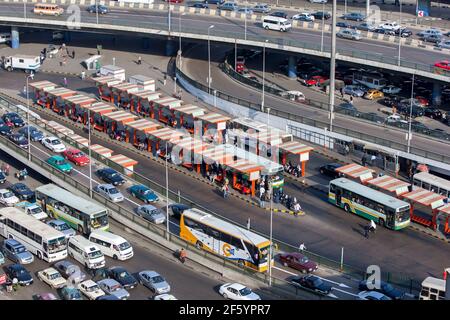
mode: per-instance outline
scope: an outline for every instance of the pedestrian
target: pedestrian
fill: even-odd
[[[350,151],[348,144],[346,144],[345,147],[345,155],[348,155]]]
[[[63,81],[64,87],[67,87],[68,83],[66,76],[65,78],[64,76]]]
[[[353,104],[353,96],[350,95],[350,103]]]
[[[81,79],[84,80],[85,78],[85,71],[82,71],[81,74]]]
[[[306,250],[306,247],[304,243],[301,243],[299,246],[299,250],[302,252]]]
[[[138,65],[141,65],[142,63],[142,59],[140,55],[138,58]]]
[[[344,89],[342,88],[340,89],[341,97],[344,98]]]
[[[73,50],[72,53],[72,59],[75,59],[75,50]]]
[[[367,240],[369,237],[369,228],[368,226],[364,226],[364,236]]]
[[[371,162],[371,166],[374,166],[376,160],[376,156],[374,155],[372,155],[370,160]]]
[[[163,83],[164,87],[166,85],[167,79],[167,74],[164,74]]]
[[[247,230],[250,230],[250,218],[248,218],[247,221]]]
[[[265,207],[265,192],[266,192],[264,187],[262,185],[259,190],[260,207],[263,208]]]
[[[26,96],[27,92],[27,86],[25,85],[24,84],[23,91],[24,96]]]

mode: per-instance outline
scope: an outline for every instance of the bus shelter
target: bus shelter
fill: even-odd
[[[112,76],[101,76],[99,77],[93,77],[92,79],[95,83],[98,90],[99,95],[101,99],[108,102],[112,102],[113,100],[113,96],[111,86],[114,85],[122,83],[123,82],[119,79]]]
[[[254,133],[267,130],[267,126],[261,122],[248,118],[236,118],[232,120],[231,121],[229,125],[229,129],[240,129],[246,132]]]
[[[102,157],[109,158],[112,156],[113,150],[110,149],[98,144],[95,144],[90,146],[91,151],[92,151],[102,156]]]
[[[121,107],[125,109],[129,109],[132,98],[131,93],[139,90],[139,86],[131,83],[124,82],[124,83],[113,84],[111,87],[113,100],[113,103],[119,107]]]
[[[104,121],[102,115],[116,111],[117,111],[117,107],[112,104],[106,103],[101,101],[90,104],[84,107],[84,111],[82,115],[82,122],[86,125],[89,119],[95,130],[104,131]]]
[[[89,140],[77,134],[69,134],[68,137],[74,141],[80,146],[88,147],[89,145]]]
[[[187,134],[176,130],[169,127],[165,127],[151,132],[146,135],[149,137],[149,142],[151,142],[151,147],[150,145],[151,150],[156,157],[157,153],[159,156],[164,157],[168,151],[164,146],[163,150],[161,144],[163,145],[167,144],[167,149],[169,149],[170,145],[179,140]]]
[[[161,128],[162,126],[161,124],[145,119],[140,119],[130,122],[125,125],[127,129],[126,132],[126,142],[130,142],[130,138],[132,135],[132,144],[135,146],[139,146],[140,143],[144,143],[144,148],[147,144],[146,150],[150,151],[150,145],[147,140],[148,139],[146,134]]]
[[[176,159],[181,160],[181,165],[189,169],[194,169],[194,163],[198,174],[201,170],[201,162],[195,164],[195,155],[204,150],[209,146],[202,141],[203,140],[193,138],[190,136],[185,136],[183,138],[173,142],[172,150],[171,155],[172,155],[172,159]]]
[[[217,113],[207,113],[196,117],[196,120],[200,122],[201,134],[210,141],[214,141],[217,136],[217,142],[220,143],[223,141],[223,131],[227,128],[227,124],[231,119],[230,117]]]
[[[260,165],[254,163],[245,159],[238,159],[226,165],[232,175],[232,187],[237,190],[245,194],[250,194],[255,197],[256,186],[256,182],[260,177],[260,171],[265,168]]]
[[[301,176],[304,177],[306,173],[306,164],[309,159],[310,152],[314,150],[312,147],[306,145],[296,141],[291,141],[289,142],[285,142],[275,147],[279,149],[279,158],[282,165],[286,164],[288,158],[294,158],[294,162],[301,164]]]
[[[132,159],[124,155],[120,154],[112,156],[108,159],[110,160],[124,168],[124,173],[129,176],[133,174],[134,168],[134,166],[138,164],[138,161]]]
[[[409,192],[409,188],[411,184],[393,177],[385,175],[386,176],[377,177],[373,179],[367,181],[368,185],[373,187],[378,190],[386,191],[389,193],[394,193],[398,197],[408,192]]]
[[[444,206],[444,200],[446,197],[427,190],[421,188],[417,188],[417,189],[402,195],[403,199],[408,199],[410,203],[410,214],[411,220],[418,223],[431,228],[436,229],[436,219],[438,208]],[[420,205],[428,209],[431,209],[431,213],[432,217],[431,221],[422,215],[415,213],[418,205]]]
[[[359,165],[355,163],[351,163],[340,167],[334,170],[337,172],[341,174],[346,177],[348,177],[361,182],[364,183],[368,180],[374,179],[373,178],[373,174],[375,171],[366,167]]]
[[[66,102],[64,110],[64,114],[68,117],[75,121],[79,120],[82,116],[84,112],[84,107],[88,106],[97,101],[96,99],[83,95],[79,94],[77,95],[71,96],[66,98],[65,101]]]
[[[143,75],[134,75],[129,78],[129,83],[138,85],[142,90],[155,92],[156,88],[156,83],[154,79]]]
[[[58,136],[64,135],[62,136],[67,136],[75,133],[70,129],[54,121],[48,121],[47,126],[51,128],[61,135]],[[56,135],[58,135],[57,133]]]
[[[115,111],[105,114],[101,117],[104,119],[104,131],[113,135],[117,138],[118,137],[125,139],[125,125],[130,122],[135,121],[138,117],[128,112],[121,110],[117,110],[119,111]]]
[[[229,152],[222,143],[221,145],[210,145],[206,148],[198,152],[194,155],[196,160],[195,163],[202,163],[204,166],[206,172],[214,171],[212,172],[216,174],[215,181],[221,182],[226,174],[224,169],[227,164],[232,162],[235,157],[234,154]],[[209,168],[213,166],[212,170]]]
[[[154,118],[155,118],[159,121],[166,124],[170,124],[172,123],[174,119],[174,115],[172,110],[171,109],[176,106],[180,106],[183,102],[184,101],[171,97],[166,96],[159,99],[153,100],[153,112]]]
[[[139,90],[141,91],[131,92],[131,99],[130,108],[131,112],[135,112],[140,115],[147,116],[151,117],[152,113],[152,104],[149,102],[160,98],[161,94],[153,91],[147,90]]]
[[[450,204],[445,204],[445,205],[438,208],[438,212],[445,215],[446,216],[445,219],[444,232],[445,234],[449,234],[450,232],[449,222],[450,212]]]
[[[49,102],[47,98],[48,94],[47,93],[48,90],[54,89],[58,86],[57,85],[53,83],[46,80],[42,81],[41,81],[30,83],[29,82],[29,87],[31,87],[34,92],[34,100],[37,104],[47,108],[49,108],[48,104]]]
[[[49,108],[53,110],[54,112],[59,113],[63,110],[66,103],[65,99],[72,96],[77,95],[77,92],[66,88],[54,88],[56,89],[49,90],[47,91],[50,101]]]
[[[205,109],[199,107],[191,104],[187,104],[185,105],[181,105],[173,107],[172,110],[174,116],[174,120],[178,118],[178,126],[174,127],[182,127],[192,134],[194,134],[194,122],[195,118],[199,116],[204,115]]]

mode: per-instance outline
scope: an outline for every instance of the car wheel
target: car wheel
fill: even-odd
[[[40,261],[41,259],[42,261],[42,254],[39,250],[37,253],[37,256]]]
[[[286,267],[288,267],[288,263],[287,262],[283,262],[283,266]]]
[[[83,229],[83,227],[79,225],[77,228],[78,232],[82,234],[84,234]]]
[[[116,260],[118,260],[118,256],[117,255],[113,255],[113,259]]]
[[[223,297],[226,299],[228,299],[228,297],[226,293],[223,293]]]
[[[344,210],[348,213],[350,213],[350,208],[348,204],[345,204],[344,206]]]
[[[200,241],[197,241],[195,245],[195,246],[197,249],[201,249],[202,247],[202,245]]]
[[[266,25],[265,30],[269,30],[269,27],[267,26]]]

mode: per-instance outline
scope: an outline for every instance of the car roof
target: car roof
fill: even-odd
[[[247,287],[239,283],[233,283],[228,286],[231,287],[237,290],[241,290]]]
[[[108,189],[115,188],[112,184],[98,184],[98,186],[100,186],[104,187]]]
[[[377,298],[381,298],[381,297],[385,296],[385,295],[379,292],[375,291],[366,291],[361,294],[361,295],[365,297],[368,296],[372,296]]]
[[[43,271],[48,273],[52,273],[52,274],[56,273],[60,274],[59,273],[55,268],[51,267],[47,268],[41,271]]]
[[[9,244],[14,246],[19,245],[23,246],[23,244],[22,244],[18,241],[15,239],[7,239],[6,238],[5,243],[9,243]]]
[[[148,204],[140,206],[140,208],[146,208],[150,210],[153,210],[158,209],[158,208],[150,204]]]
[[[84,285],[91,287],[89,286],[97,285],[97,283],[90,279],[89,279],[87,280],[86,280],[80,283],[81,284],[86,284]]]
[[[47,224],[52,223],[56,224],[57,225],[61,225],[66,224],[66,222],[58,219],[55,219],[48,221]]]
[[[139,273],[144,274],[146,274],[151,277],[160,276],[160,274],[155,271],[151,270],[145,270]]]
[[[7,267],[7,268],[15,270],[22,269],[26,270],[26,269],[23,265],[16,263],[17,264],[12,264],[8,266]]]
[[[100,285],[100,283],[110,286],[119,284],[120,285],[115,279],[109,278],[105,278],[107,279],[103,279],[98,282]]]
[[[60,155],[54,155],[49,158],[50,159],[61,160],[65,160],[63,159],[65,158]]]
[[[75,264],[67,260],[62,260],[57,262],[56,261],[55,266],[58,265],[65,266],[65,267],[73,265],[75,265]]]

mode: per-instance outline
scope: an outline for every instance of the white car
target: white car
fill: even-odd
[[[67,282],[57,270],[51,267],[44,270],[38,272],[37,275],[39,279],[47,284],[51,287],[57,289],[66,286]]]
[[[404,120],[399,114],[395,114],[388,116],[386,119],[387,122],[390,123],[400,122],[406,124],[408,124],[408,121]]]
[[[328,0],[309,0],[310,3],[321,3],[319,4],[325,3],[326,5],[327,1]]]
[[[402,27],[396,22],[386,22],[381,24],[380,23],[379,28],[380,28],[386,31],[396,31],[400,29]]]
[[[176,297],[170,294],[160,294],[162,295],[158,295],[154,297],[154,300],[179,300]]]
[[[87,298],[91,300],[95,300],[99,297],[106,295],[106,293],[101,289],[97,283],[92,280],[87,280],[78,284],[78,288]]]
[[[94,189],[95,191],[99,193],[106,198],[116,203],[117,202],[121,202],[125,199],[122,193],[115,187],[111,184],[98,184]]]
[[[237,283],[226,283],[220,287],[219,292],[225,299],[238,300],[261,300],[260,296],[255,293],[249,288],[241,284]]]
[[[311,13],[303,12],[302,13],[292,16],[292,19],[295,20],[303,21],[312,22],[316,19],[315,18]]]
[[[374,300],[378,301],[387,300],[392,300],[392,299],[381,293],[376,291],[363,291],[358,294],[358,300]]]
[[[350,29],[342,29],[344,30],[340,30],[336,35],[340,38],[346,39],[359,41],[362,40],[361,34],[358,31]]]
[[[398,94],[401,90],[401,88],[391,85],[387,85],[389,86],[384,87],[382,90],[383,93],[390,94]]]
[[[61,142],[59,138],[52,136],[50,137],[46,137],[41,140],[41,143],[47,148],[53,151],[53,152],[60,153],[65,151],[66,149],[65,145]]]
[[[5,189],[0,189],[0,203],[6,206],[13,206],[18,203],[19,203],[19,199],[9,190]]]

